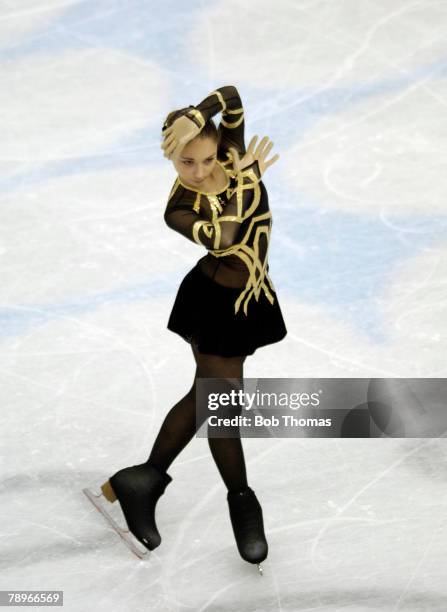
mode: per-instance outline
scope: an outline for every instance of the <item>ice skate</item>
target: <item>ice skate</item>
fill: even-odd
[[[160,471],[148,463],[144,463],[120,470],[101,486],[102,493],[94,494],[88,488],[82,489],[84,493],[93,504],[102,514],[130,549],[141,559],[146,557],[148,552],[159,546],[162,541],[155,522],[155,508],[159,498],[164,493],[166,486],[173,480],[168,474]],[[129,530],[122,529],[107,511],[102,499],[103,496],[110,504],[118,500]],[[142,550],[135,543],[130,534],[143,544],[146,550]]]
[[[231,521],[237,545],[241,557],[249,563],[257,564],[259,572],[263,576],[263,570],[260,564],[268,556],[268,545],[265,537],[263,521],[262,509],[253,490],[249,486],[241,492],[228,492],[227,497],[229,508]]]

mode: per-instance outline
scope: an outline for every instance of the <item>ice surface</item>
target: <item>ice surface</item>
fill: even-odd
[[[445,579],[447,455],[445,439],[244,439],[248,478],[263,507],[269,551],[262,576],[239,557],[231,529],[224,487],[205,439],[193,439],[168,470],[174,479],[156,508],[162,543],[146,562],[136,559],[82,494],[84,486],[96,490],[116,470],[145,460],[166,413],[190,387],[196,368],[189,345],[165,328],[178,284],[204,251],[168,229],[162,215],[176,173],[160,150],[160,127],[168,111],[198,102],[218,86],[236,84],[245,105],[247,135],[269,135],[282,159],[264,176],[274,220],[269,265],[289,332],[283,342],[260,349],[244,363],[245,377],[445,377],[447,340],[446,129],[447,6],[441,2],[394,0],[333,0],[183,2],[11,0],[0,3],[0,257],[1,520],[0,589],[63,590],[65,611],[209,611],[446,612],[447,588]]]

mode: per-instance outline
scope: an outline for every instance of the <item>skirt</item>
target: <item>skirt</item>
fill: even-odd
[[[194,340],[200,353],[217,355],[228,357],[252,355],[260,347],[280,341],[286,336],[287,331],[276,293],[269,289],[275,301],[272,305],[262,290],[258,301],[252,296],[247,306],[247,316],[243,311],[242,303],[237,313],[234,312],[234,305],[243,288],[226,287],[207,276],[197,264],[184,277],[179,287],[167,326],[169,330],[180,335],[189,343]]]

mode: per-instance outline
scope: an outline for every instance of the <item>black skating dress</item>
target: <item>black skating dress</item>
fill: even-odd
[[[184,277],[179,287],[168,322],[167,328],[183,337],[189,344],[193,339],[201,353],[218,355],[226,357],[250,355],[259,347],[279,341],[286,336],[287,331],[273,283],[268,274],[268,250],[272,224],[267,191],[262,181],[257,160],[236,174],[233,169],[232,158],[228,147],[237,148],[241,160],[246,151],[244,141],[244,112],[239,94],[235,86],[225,86],[215,90],[186,114],[201,128],[210,117],[221,111],[222,115],[218,130],[220,137],[216,163],[220,164],[227,176],[227,186],[220,192],[204,192],[184,185],[178,176],[172,188],[164,216],[168,226],[192,241],[206,248],[207,253]]]

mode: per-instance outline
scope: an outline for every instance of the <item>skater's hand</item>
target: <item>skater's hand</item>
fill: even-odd
[[[161,147],[164,151],[164,156],[168,159],[176,159],[185,145],[199,134],[201,130],[194,121],[193,121],[184,115],[175,120],[172,125],[163,132],[163,141]]]
[[[250,141],[247,151],[242,159],[239,158],[238,152],[233,146],[229,149],[233,158],[233,166],[236,173],[251,165],[255,161],[257,161],[261,175],[263,175],[266,169],[279,159],[279,154],[277,154],[268,161],[265,159],[273,146],[274,142],[269,142],[269,138],[266,136],[262,139],[255,151],[255,147],[258,136],[256,134]]]

